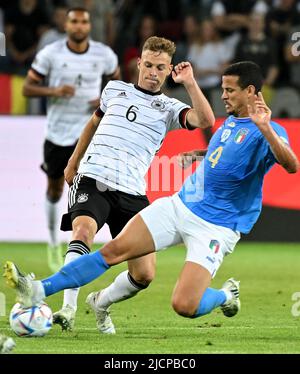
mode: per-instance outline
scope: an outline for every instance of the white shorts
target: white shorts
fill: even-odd
[[[175,195],[158,199],[139,213],[147,226],[153,238],[156,251],[183,242],[187,248],[187,252],[185,261],[190,261],[201,265],[207,269],[211,274],[214,277],[223,260],[224,256],[232,253],[236,244],[240,238],[240,233],[224,227],[210,223],[202,219],[190,211],[183,203],[177,194]]]

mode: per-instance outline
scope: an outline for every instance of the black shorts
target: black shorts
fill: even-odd
[[[56,145],[48,140],[45,140],[44,145],[44,160],[42,166],[41,164],[41,169],[46,173],[49,178],[56,179],[61,178],[64,174],[64,170],[66,167],[69,159],[73,152],[75,148],[76,144],[71,146],[60,146]]]
[[[73,185],[70,187],[68,197],[68,213],[63,215],[61,223],[61,231],[72,231],[72,222],[76,217],[84,215],[89,216],[96,220],[99,231],[106,222],[108,225],[113,238],[119,234],[119,233],[130,219],[141,210],[149,205],[149,201],[147,196],[134,195],[125,193],[120,191],[110,190],[107,188],[100,188],[100,183],[94,179],[81,175],[76,175],[73,181]]]

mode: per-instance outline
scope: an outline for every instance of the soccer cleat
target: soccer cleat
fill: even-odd
[[[230,278],[223,284],[222,289],[232,294],[232,298],[226,302],[222,305],[220,307],[223,313],[226,317],[232,317],[238,313],[241,307],[241,305],[239,297],[239,287],[240,282],[232,278]]]
[[[0,337],[0,354],[5,354],[9,353],[13,350],[16,345],[15,341],[11,338],[1,334]]]
[[[53,316],[53,323],[56,324],[60,325],[62,329],[62,331],[72,331],[74,327],[75,321],[75,316],[76,312],[75,312],[74,308],[67,304],[67,305],[60,310],[54,313]]]
[[[33,287],[32,282],[34,278],[34,275],[28,275],[26,276],[20,272],[16,265],[12,261],[7,261],[4,266],[4,273],[3,275],[6,280],[7,285],[12,288],[16,289],[17,295],[16,301],[20,303],[23,307],[30,307],[34,304],[33,291]]]
[[[63,262],[62,249],[60,245],[52,246],[53,245],[48,245],[47,250],[48,266],[50,270],[54,273],[58,272],[61,268],[63,266]]]
[[[90,293],[87,297],[86,302],[94,312],[96,317],[96,324],[98,329],[100,333],[107,334],[115,334],[116,332],[115,328],[110,316],[109,308],[105,309],[106,308],[101,308],[97,306],[97,301],[99,297],[100,295],[101,297],[101,291],[97,292],[94,292]]]

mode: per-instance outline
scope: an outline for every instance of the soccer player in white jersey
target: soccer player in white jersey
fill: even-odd
[[[5,266],[5,276],[9,285],[16,288],[20,302],[26,306],[32,305],[55,293],[67,288],[83,286],[107,271],[110,267],[123,261],[138,258],[183,241],[187,247],[186,259],[173,292],[172,306],[179,315],[190,318],[202,317],[219,306],[225,316],[232,317],[237,314],[240,308],[239,291],[239,282],[231,278],[225,282],[221,289],[210,288],[210,283],[222,263],[225,256],[232,253],[241,233],[248,234],[261,213],[262,199],[262,187],[265,174],[277,163],[289,173],[296,173],[299,169],[299,161],[289,145],[287,134],[284,128],[271,120],[271,111],[266,104],[260,91],[263,80],[260,68],[252,62],[239,62],[228,67],[222,77],[223,100],[229,116],[210,141],[206,156],[194,173],[185,182],[180,191],[172,196],[158,199],[131,219],[119,235],[94,253],[80,257],[66,265],[57,273],[41,281],[37,281],[21,274],[12,262],[7,262]],[[101,292],[94,292],[88,298],[89,303],[93,308],[99,322],[102,315]],[[191,79],[185,79],[187,72],[185,63],[175,67],[176,78],[187,86]],[[193,118],[188,116],[188,120],[193,123]]]
[[[48,45],[37,54],[27,75],[23,90],[24,96],[35,97],[33,96],[47,97],[47,125],[44,146],[44,160],[41,167],[47,176],[47,189],[45,203],[46,215],[49,233],[48,258],[48,263],[51,270],[56,272],[62,265],[62,256],[58,238],[58,202],[62,195],[64,183],[64,170],[73,151],[84,126],[99,103],[100,92],[103,75],[115,80],[120,78],[117,55],[109,47],[89,39],[91,27],[89,12],[83,8],[72,8],[67,11],[67,16],[65,26],[66,38]]]
[[[65,171],[66,180],[70,184],[68,213],[63,216],[61,230],[72,230],[72,239],[69,245],[65,260],[65,265],[80,256],[89,253],[95,234],[106,222],[109,226],[112,237],[116,237],[130,219],[137,213],[149,204],[145,191],[145,177],[151,162],[168,131],[183,128],[193,129],[197,127],[203,128],[213,126],[214,116],[209,104],[194,80],[192,66],[186,62],[180,63],[172,74],[175,81],[184,85],[192,100],[193,107],[165,95],[160,90],[166,78],[172,71],[171,59],[175,51],[175,43],[163,38],[153,37],[146,40],[141,57],[138,61],[139,77],[136,85],[114,80],[109,82],[102,92],[100,105],[86,126]],[[123,271],[110,286],[102,292],[102,316],[97,328],[104,333],[115,333],[115,329],[109,315],[110,304],[133,296],[148,286],[154,276],[155,268],[155,254],[128,263],[129,271]],[[63,329],[73,329],[79,289],[65,290],[63,308],[54,314],[54,322],[60,324]]]

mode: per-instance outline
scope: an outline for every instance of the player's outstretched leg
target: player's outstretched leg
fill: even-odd
[[[8,261],[5,265],[4,277],[5,277],[9,286],[16,289],[18,296],[18,301],[24,306],[28,307],[42,301],[46,297],[65,289],[80,287],[90,282],[98,277],[106,271],[110,267],[106,262],[100,251],[97,251],[89,255],[84,255],[64,266],[60,271],[41,281],[34,281],[28,276],[23,275],[12,262]]]

